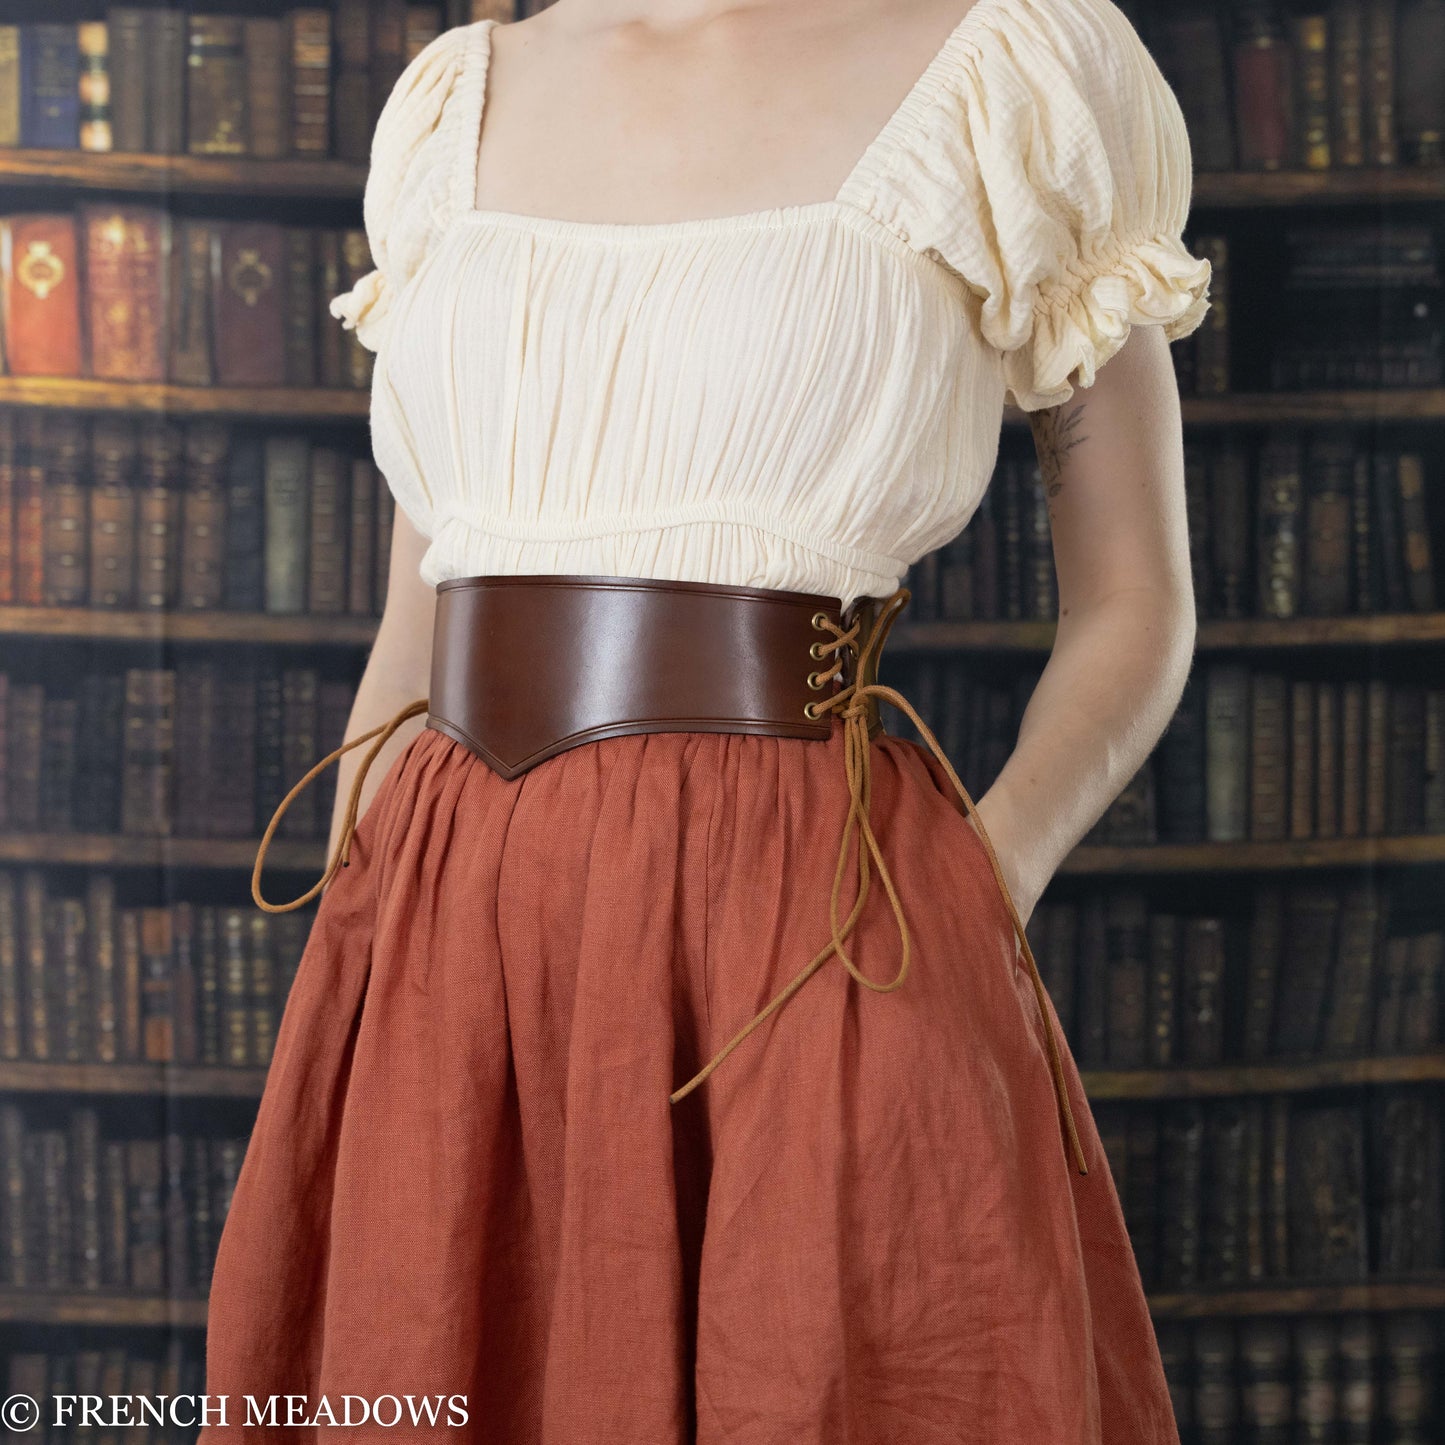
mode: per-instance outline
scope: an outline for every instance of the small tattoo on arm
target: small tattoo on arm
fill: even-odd
[[[1078,402],[1071,405],[1037,411],[1029,414],[1030,427],[1034,440],[1047,497],[1052,499],[1062,487],[1062,472],[1068,453],[1088,438],[1080,429],[1086,403]]]

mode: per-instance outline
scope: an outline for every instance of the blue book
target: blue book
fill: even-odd
[[[77,26],[72,23],[37,22],[20,26],[21,146],[29,148],[79,149],[79,51]]]

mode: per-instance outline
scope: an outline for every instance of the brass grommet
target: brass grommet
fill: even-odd
[[[808,674],[807,679],[807,684],[809,688],[816,691],[821,689],[825,686],[827,679],[819,671],[813,671]]]
[[[815,704],[810,702],[804,705],[803,711],[806,718],[811,721],[818,720],[819,715],[815,709]]]
[[[827,625],[829,620],[827,614],[820,610],[813,614],[811,621],[812,627],[816,630],[821,630]]]
[[[822,660],[830,644],[819,641],[810,645],[809,652],[810,656],[816,660]]]

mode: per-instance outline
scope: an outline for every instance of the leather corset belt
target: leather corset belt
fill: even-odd
[[[844,612],[837,597],[786,590],[644,578],[544,574],[466,577],[438,583],[429,696],[411,702],[390,720],[347,741],[308,771],[282,800],[262,838],[253,870],[252,897],[271,913],[299,907],[323,889],[348,858],[365,772],[398,725],[424,710],[427,724],[467,747],[508,781],[564,750],[600,739],[656,731],[738,732],[824,741],[842,721],[844,766],[850,797],[830,899],[831,938],[797,975],[688,1082],[670,1096],[674,1104],[693,1090],[763,1021],[786,1002],[834,952],[859,984],[880,993],[902,985],[910,965],[910,937],[902,905],[870,823],[870,746],[882,729],[877,703],[886,700],[907,714],[944,769],[984,844],[1037,995],[1065,1140],[1080,1175],[1088,1172],[1072,1111],[1062,1056],[1041,976],[991,843],[968,793],[931,730],[901,693],[877,682],[877,661],[888,629],[911,595],[903,586],[886,598],[860,598]],[[300,790],[344,752],[374,737],[353,781],[338,847],[321,879],[305,894],[283,905],[263,900],[259,888],[264,855],[284,811]],[[880,984],[857,968],[845,944],[866,902],[874,866],[897,920],[902,956],[895,978]],[[840,896],[853,834],[858,834],[855,899],[845,919],[840,917]]]

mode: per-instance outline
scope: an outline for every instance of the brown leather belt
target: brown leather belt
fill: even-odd
[[[272,913],[298,908],[321,891],[347,860],[364,777],[372,761],[401,722],[425,710],[427,724],[469,748],[506,780],[565,750],[605,738],[657,731],[736,732],[824,740],[833,736],[834,714],[843,722],[849,805],[830,902],[831,939],[788,985],[670,1099],[683,1099],[834,953],[860,985],[881,993],[900,987],[910,968],[910,938],[902,907],[869,820],[871,742],[883,731],[877,704],[885,699],[908,714],[945,770],[983,840],[1036,990],[1067,1143],[1080,1173],[1088,1173],[1042,980],[997,858],[973,802],[933,733],[902,694],[876,682],[878,658],[888,630],[911,594],[902,586],[886,598],[860,598],[844,612],[838,598],[804,592],[647,578],[542,574],[456,578],[438,583],[428,698],[415,699],[385,723],[345,742],[306,773],[279,804],[258,848],[251,887],[257,905]],[[285,810],[302,788],[345,751],[375,737],[353,781],[338,847],[321,879],[305,894],[283,905],[263,900],[259,886],[265,852]],[[897,921],[902,945],[899,972],[884,984],[859,971],[844,946],[870,892],[871,866],[876,866]],[[856,898],[846,919],[839,919],[841,887],[853,832],[858,833]]]

